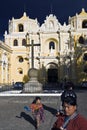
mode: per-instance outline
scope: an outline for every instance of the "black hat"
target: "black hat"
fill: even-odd
[[[70,105],[74,105],[73,106],[77,105],[77,101],[76,98],[74,98],[69,96],[65,98],[63,104],[63,106],[65,102],[66,103]]]
[[[68,90],[66,91],[65,92],[65,98],[68,97],[72,97],[76,99],[77,99],[77,96],[73,90]]]
[[[61,98],[62,103],[63,103],[65,98],[68,97],[72,97],[76,99],[77,99],[77,97],[76,93],[72,90],[66,90],[62,93]]]

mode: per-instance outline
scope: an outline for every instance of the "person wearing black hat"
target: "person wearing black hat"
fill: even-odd
[[[62,104],[63,102],[65,98],[65,97],[70,96],[76,98],[77,98],[77,96],[74,90],[74,84],[71,82],[67,82],[64,87],[65,89],[62,94],[61,97]]]
[[[71,96],[66,96],[68,97],[65,97],[63,104],[64,114],[62,115],[58,115],[58,119],[57,120],[54,124],[52,129],[50,130],[87,130],[87,119],[86,119],[78,113],[77,108],[77,99]]]
[[[60,108],[57,109],[57,113],[56,116],[60,115],[58,114],[63,114],[64,112],[62,105],[63,106],[64,99],[69,96],[70,96],[77,99],[77,96],[74,90],[74,84],[71,82],[66,82],[65,86],[63,87],[65,88],[62,94],[61,95],[61,101]]]

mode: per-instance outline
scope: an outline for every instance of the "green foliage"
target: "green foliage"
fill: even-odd
[[[28,75],[24,75],[23,80],[24,83],[26,83],[30,80],[29,79]]]
[[[86,69],[87,64],[85,58],[84,59],[83,54],[87,51],[87,47],[86,49],[85,45],[79,44],[80,45],[75,48],[75,54],[76,64],[76,68],[77,82],[79,83],[83,81],[87,80],[86,76],[87,78],[87,67]]]
[[[46,68],[45,69],[44,65],[42,65],[42,69],[41,67],[38,71],[38,78],[39,82],[44,83],[46,82],[47,77],[46,73],[47,75]]]

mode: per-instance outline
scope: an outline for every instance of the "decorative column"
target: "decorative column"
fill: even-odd
[[[61,47],[60,42],[61,42],[60,37],[60,29],[56,32],[58,33],[59,45],[59,51],[61,51]]]

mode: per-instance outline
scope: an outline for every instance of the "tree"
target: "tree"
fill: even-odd
[[[24,83],[26,83],[30,80],[29,79],[28,75],[24,75],[23,80]]]

